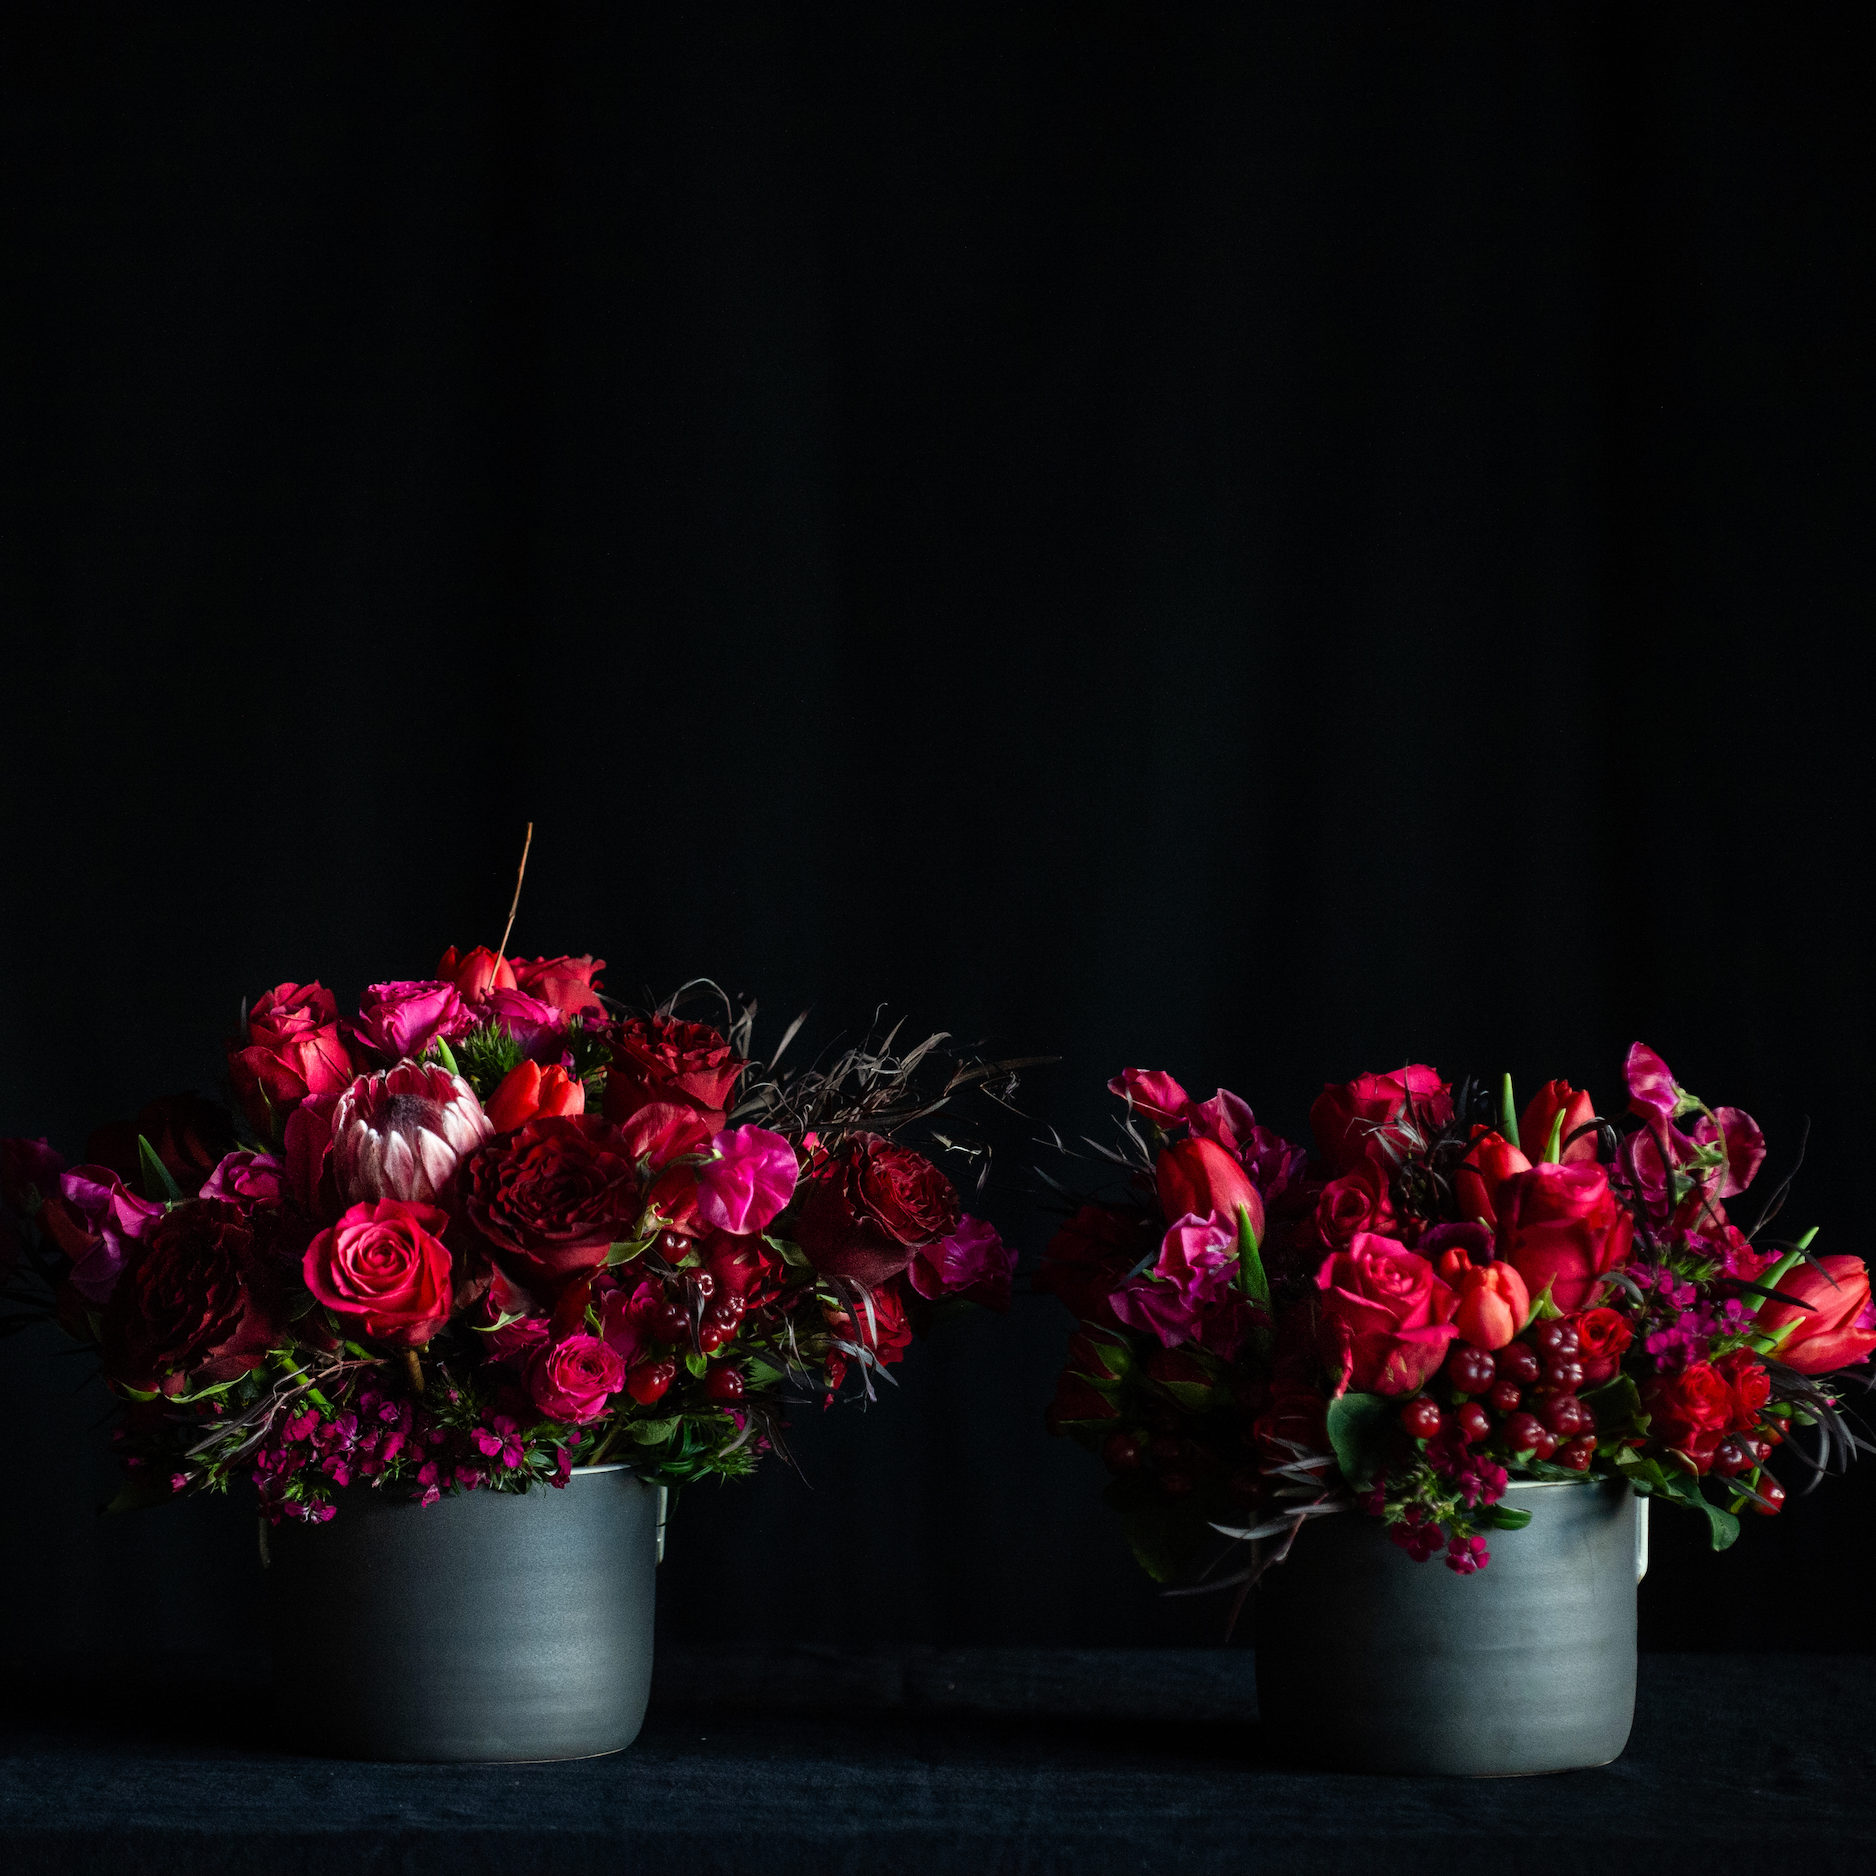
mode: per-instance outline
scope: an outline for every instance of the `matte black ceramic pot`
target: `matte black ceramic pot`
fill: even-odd
[[[1484,1776],[1551,1772],[1606,1764],[1624,1750],[1632,1722],[1636,1668],[1636,1584],[1646,1564],[1645,1504],[1620,1483],[1513,1484],[1505,1502],[1533,1513],[1524,1530],[1489,1533],[1490,1565],[1464,1578],[1434,1560],[1417,1564],[1389,1540],[1381,1523],[1357,1514],[1326,1516],[1302,1530],[1288,1559],[1267,1572],[1257,1591],[1256,1676],[1263,1735],[1280,1756],[1328,1769]]]
[[[628,1747],[641,1728],[651,1676],[659,1494],[623,1467],[574,1472],[566,1487],[517,1494],[474,1491],[425,1507],[357,1490],[339,1494],[337,1516],[322,1525],[287,1523],[266,1529],[275,1707],[282,1730],[295,1745],[339,1757],[418,1761],[536,1761],[594,1756]]]

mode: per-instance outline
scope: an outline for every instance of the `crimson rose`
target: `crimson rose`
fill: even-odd
[[[1566,1314],[1586,1309],[1602,1286],[1598,1279],[1627,1260],[1633,1233],[1633,1218],[1616,1201],[1604,1166],[1593,1163],[1541,1163],[1506,1180],[1497,1193],[1498,1233],[1495,1253],[1518,1269],[1534,1301],[1549,1287],[1554,1306]]]
[[[961,1217],[958,1196],[950,1181],[924,1156],[874,1133],[852,1135],[832,1152],[816,1148],[801,1186],[801,1200],[793,1237],[822,1274],[877,1284],[905,1269],[917,1249],[951,1234]]]
[[[1411,1101],[1414,1110],[1437,1127],[1451,1119],[1450,1090],[1433,1068],[1413,1064],[1386,1075],[1362,1074],[1346,1085],[1327,1084],[1309,1111],[1320,1154],[1335,1173],[1350,1171],[1364,1158],[1383,1159],[1387,1151],[1382,1137],[1393,1122],[1400,1120]]]
[[[257,1251],[253,1231],[241,1208],[222,1201],[197,1199],[172,1208],[131,1251],[130,1258],[105,1310],[102,1327],[104,1366],[111,1379],[138,1391],[180,1394],[190,1382],[200,1387],[230,1380],[260,1365],[283,1326],[278,1275]]]
[[[303,1270],[308,1289],[329,1308],[362,1317],[365,1333],[400,1347],[422,1347],[448,1318],[451,1302],[451,1256],[441,1239],[449,1223],[448,1213],[430,1205],[385,1198],[353,1205],[336,1224],[315,1237],[303,1256]]]
[[[1319,1310],[1326,1360],[1332,1372],[1346,1370],[1346,1386],[1355,1391],[1394,1395],[1413,1394],[1440,1368],[1455,1332],[1453,1321],[1459,1299],[1426,1259],[1392,1239],[1363,1233],[1325,1261],[1315,1281],[1322,1294]]]
[[[626,1370],[624,1360],[603,1339],[579,1332],[556,1343],[541,1343],[528,1362],[527,1381],[535,1405],[551,1419],[582,1423],[598,1418],[605,1410],[608,1397],[625,1387]]]
[[[1733,1414],[1733,1396],[1727,1380],[1709,1361],[1693,1361],[1677,1373],[1659,1374],[1642,1389],[1642,1406],[1651,1416],[1650,1437],[1686,1456],[1700,1474],[1709,1470],[1718,1443],[1727,1430]]]
[[[257,1133],[278,1140],[287,1114],[310,1094],[337,1093],[349,1085],[355,1072],[340,1036],[336,1000],[317,982],[304,986],[285,982],[262,995],[251,1008],[246,1036],[228,1044],[229,1071],[239,1099]]]
[[[554,1276],[571,1275],[598,1267],[612,1242],[631,1236],[643,1207],[633,1141],[620,1129],[593,1115],[539,1118],[481,1148],[470,1162],[464,1202],[470,1219],[491,1243]]]
[[[682,1103],[697,1109],[711,1120],[711,1133],[722,1130],[731,1092],[746,1063],[715,1028],[661,1014],[623,1019],[612,1034],[612,1059],[607,1081],[605,1112],[608,1119],[622,1122],[640,1107],[652,1102]]]

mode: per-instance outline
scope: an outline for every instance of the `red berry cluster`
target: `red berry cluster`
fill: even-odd
[[[1533,1324],[1522,1338],[1494,1352],[1463,1341],[1454,1343],[1444,1370],[1452,1402],[1446,1408],[1429,1392],[1415,1397],[1402,1409],[1402,1426],[1415,1439],[1430,1440],[1450,1430],[1470,1445],[1489,1446],[1505,1459],[1530,1457],[1586,1473],[1597,1450],[1594,1416],[1576,1393],[1585,1378],[1577,1329],[1567,1320],[1555,1319]]]
[[[737,1336],[747,1309],[744,1299],[729,1289],[717,1296],[714,1275],[706,1269],[686,1273],[690,1288],[705,1304],[693,1334],[692,1312],[674,1297],[666,1300],[649,1320],[650,1332],[660,1342],[689,1346],[706,1357],[716,1355]],[[678,1364],[674,1358],[655,1357],[634,1366],[626,1378],[626,1391],[641,1405],[653,1405],[667,1392],[677,1376]],[[704,1380],[704,1392],[711,1400],[726,1403],[741,1399],[745,1386],[743,1374],[733,1366],[711,1366]]]

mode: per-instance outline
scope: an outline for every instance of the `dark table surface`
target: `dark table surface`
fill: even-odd
[[[1396,1779],[1293,1771],[1274,1763],[1258,1731],[1249,1652],[774,1648],[760,1651],[664,1651],[646,1729],[627,1753],[567,1764],[436,1767],[339,1762],[292,1755],[270,1745],[264,1663],[15,1664],[0,1764],[0,1867],[11,1876],[196,1876],[341,1871],[453,1876],[646,1872],[1061,1872],[1362,1871],[1469,1876],[1500,1872],[1868,1872],[1876,1868],[1876,1662],[1864,1657],[1644,1656],[1635,1730],[1627,1753],[1608,1768],[1530,1780]]]

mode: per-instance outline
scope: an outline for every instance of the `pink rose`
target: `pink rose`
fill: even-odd
[[[443,980],[390,982],[370,986],[353,1034],[373,1052],[394,1062],[404,1058],[418,1059],[438,1036],[449,1042],[473,1026],[474,1020],[454,985]]]
[[[499,1024],[515,1039],[525,1057],[543,1064],[558,1062],[565,1052],[567,1018],[554,1006],[523,991],[496,989],[486,994],[475,1010],[479,1020]]]
[[[799,1171],[794,1149],[785,1136],[750,1125],[716,1133],[708,1144],[713,1157],[695,1169],[698,1188],[697,1213],[711,1227],[737,1236],[761,1232],[784,1210],[794,1193]]]
[[[537,1348],[527,1367],[528,1388],[536,1406],[549,1418],[577,1423],[589,1422],[605,1412],[608,1397],[625,1387],[626,1367],[618,1354],[601,1338],[583,1332]]]
[[[451,1300],[451,1256],[441,1238],[449,1223],[448,1214],[435,1207],[387,1198],[352,1206],[335,1225],[315,1236],[301,1263],[308,1288],[326,1307],[362,1318],[365,1333],[400,1347],[422,1347],[448,1319]]]
[[[1435,1272],[1428,1260],[1396,1241],[1376,1234],[1361,1234],[1325,1261],[1317,1275],[1326,1356],[1332,1369],[1345,1368],[1348,1389],[1398,1396],[1415,1393],[1443,1363],[1453,1335],[1458,1296]]]

